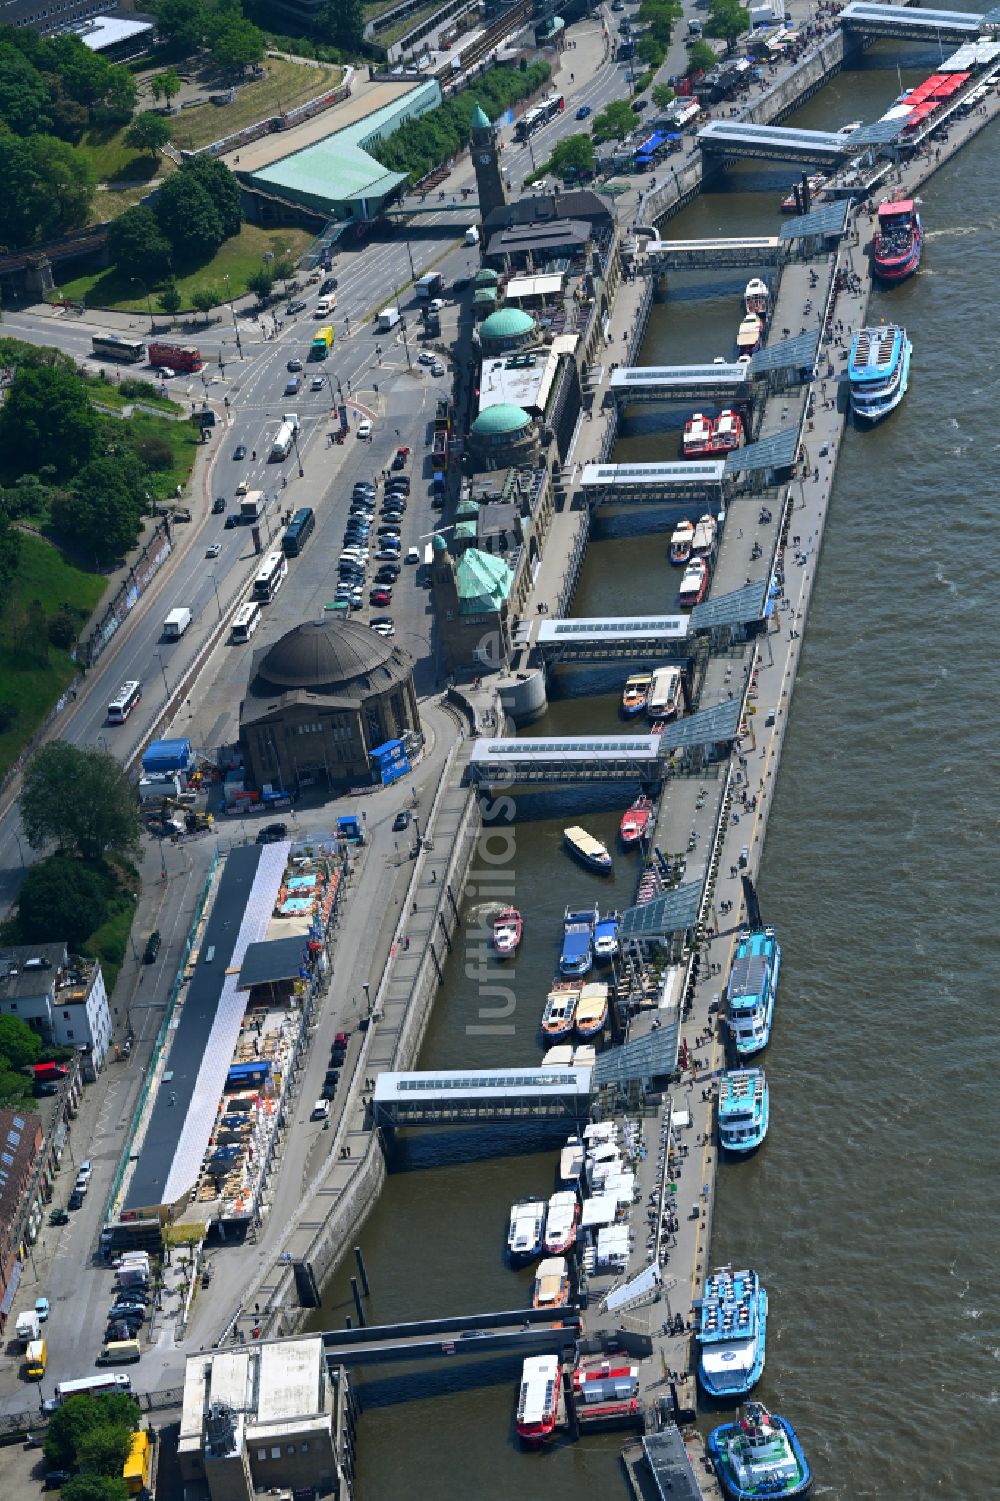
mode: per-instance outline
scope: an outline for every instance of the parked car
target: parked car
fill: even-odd
[[[53,1226],[60,1226],[68,1223],[70,1216],[66,1209],[62,1207],[57,1207],[52,1210],[49,1215],[49,1224]]]
[[[284,822],[274,822],[263,827],[257,834],[256,843],[263,845],[279,842],[287,837],[288,827]]]
[[[73,1472],[67,1470],[57,1469],[48,1471],[44,1476],[43,1483],[43,1489],[48,1490],[60,1488],[73,1478]]]
[[[74,1211],[78,1209],[82,1206],[84,1198],[84,1194],[78,1190],[74,1189],[69,1198],[67,1207],[70,1211]]]
[[[321,1091],[321,1097],[323,1101],[328,1102],[332,1100],[335,1096],[337,1087],[336,1081],[324,1084]]]
[[[82,1161],[79,1166],[77,1175],[78,1179],[85,1179],[88,1183],[93,1173],[93,1165],[92,1160],[88,1158]]]
[[[148,937],[143,956],[143,962],[146,964],[151,964],[155,962],[161,947],[162,940],[159,930],[153,930]]]
[[[379,548],[375,554],[376,560],[383,561],[396,561],[399,552],[386,546]]]

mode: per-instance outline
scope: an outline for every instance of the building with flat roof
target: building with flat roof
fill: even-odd
[[[329,1371],[321,1335],[260,1342],[234,1349],[190,1356],[186,1363],[178,1455],[187,1501],[248,1501],[263,1492],[312,1489],[316,1495],[349,1496],[354,1419],[344,1370]]]
[[[100,961],[70,956],[65,942],[14,946],[0,951],[0,1015],[15,1015],[25,1022],[49,1044],[73,1048],[81,1053],[84,1076],[93,1080],[101,1070],[111,1047],[112,1027],[108,998]]]

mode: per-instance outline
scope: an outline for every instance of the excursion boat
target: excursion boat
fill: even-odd
[[[742,446],[744,435],[743,418],[732,409],[725,409],[720,414],[713,426],[713,455],[718,456],[732,451]]]
[[[681,710],[683,700],[681,667],[672,665],[659,668],[654,671],[648,699],[647,714],[652,721],[665,721],[675,718]]]
[[[531,1447],[539,1446],[551,1437],[555,1429],[559,1413],[561,1376],[559,1359],[555,1354],[527,1358],[523,1363],[516,1417],[516,1430],[521,1441]]]
[[[679,593],[681,608],[691,609],[703,600],[708,586],[708,565],[704,558],[690,560],[681,581]]]
[[[891,284],[903,281],[915,272],[920,264],[923,234],[920,216],[912,199],[883,202],[878,208],[877,224],[873,245],[873,273],[880,281]]]
[[[677,567],[686,564],[690,557],[695,528],[691,520],[683,519],[675,528],[671,537],[669,553],[671,563]]]
[[[715,1398],[740,1397],[750,1392],[762,1375],[765,1359],[767,1295],[755,1271],[721,1268],[707,1276],[696,1335],[699,1346],[698,1377],[705,1392]]]
[[[533,1199],[514,1203],[511,1209],[508,1236],[508,1251],[511,1262],[515,1265],[523,1265],[540,1255],[542,1250],[545,1216],[545,1203],[540,1200]]]
[[[760,277],[754,277],[747,283],[744,293],[744,303],[745,311],[748,316],[754,314],[764,317],[769,313],[771,300],[769,287]]]
[[[593,960],[592,947],[594,929],[599,916],[597,906],[593,908],[576,910],[567,908],[564,914],[564,934],[559,966],[560,973],[564,976],[583,976],[591,970]]]
[[[760,348],[764,338],[764,322],[758,314],[749,314],[741,321],[737,335],[736,343],[738,357],[750,356]]]
[[[573,1374],[573,1388],[581,1421],[632,1417],[639,1412],[638,1382],[638,1367],[629,1365],[613,1365],[609,1359],[603,1358],[592,1366],[581,1365]]]
[[[544,1251],[547,1256],[565,1255],[575,1243],[580,1212],[580,1207],[576,1192],[572,1190],[560,1190],[552,1195],[548,1201],[544,1242]]]
[[[563,1184],[578,1184],[583,1173],[585,1158],[585,1149],[582,1139],[577,1135],[570,1135],[560,1152],[559,1180]]]
[[[653,815],[653,805],[648,797],[640,795],[623,814],[619,830],[620,839],[623,846],[629,848],[639,843],[648,831]]]
[[[857,418],[872,423],[879,421],[897,407],[907,391],[912,345],[904,328],[888,324],[863,328],[852,339],[848,368],[851,408]]]
[[[808,1493],[811,1485],[811,1472],[793,1428],[788,1421],[776,1414],[772,1416],[761,1402],[749,1402],[739,1411],[736,1422],[724,1424],[712,1431],[708,1441],[708,1452],[725,1495],[731,1501],[755,1501],[759,1497],[775,1498],[802,1497]]]
[[[593,951],[595,960],[601,963],[607,963],[617,956],[620,950],[620,914],[616,912],[607,914],[597,922],[594,931]]]
[[[731,966],[726,989],[729,1028],[737,1054],[744,1058],[762,1050],[769,1040],[781,961],[781,950],[774,927],[740,933]]]
[[[570,852],[588,868],[602,874],[609,874],[612,869],[612,858],[606,847],[597,839],[578,825],[564,829],[564,841]]]
[[[575,1027],[577,1035],[582,1038],[598,1037],[606,1025],[608,1014],[609,985],[602,982],[589,982],[582,987],[579,1001],[576,1008]]]
[[[565,1256],[554,1256],[543,1259],[537,1268],[532,1297],[532,1307],[539,1309],[562,1307],[568,1305],[570,1294],[570,1279]]]
[[[706,513],[700,517],[696,526],[691,550],[692,558],[710,558],[714,552],[718,531],[718,523],[713,515]]]
[[[631,718],[643,712],[647,705],[648,693],[652,675],[640,673],[631,675],[627,678],[622,697],[621,710],[624,717]]]
[[[683,436],[683,454],[684,458],[703,457],[711,451],[713,426],[711,420],[702,413],[694,413],[685,425]]]
[[[734,1154],[747,1154],[755,1150],[762,1142],[767,1132],[769,1120],[769,1091],[763,1068],[758,1067],[725,1071],[721,1074],[718,1110],[719,1143],[723,1149]]]
[[[541,1026],[543,1036],[547,1042],[569,1037],[573,1030],[576,1009],[580,993],[579,988],[569,983],[555,982],[553,988],[548,995],[542,1017]]]
[[[494,921],[492,931],[493,945],[498,957],[505,958],[511,956],[516,950],[522,937],[522,915],[516,908],[508,907],[502,910]]]

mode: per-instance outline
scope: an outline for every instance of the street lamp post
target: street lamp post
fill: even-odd
[[[223,613],[220,600],[216,576],[213,572],[210,576],[213,586],[217,603],[219,618],[220,622],[223,617]]]
[[[163,677],[165,691],[169,696],[169,686],[162,656],[158,651],[155,655],[161,668],[161,673]]]
[[[402,334],[407,361],[408,369],[412,371],[412,362],[409,349],[406,330],[407,328],[406,318],[400,318],[400,327]]]
[[[302,463],[297,436],[297,432],[293,430],[293,441],[298,467],[298,474],[300,478],[304,478],[304,469]]]
[[[226,273],[223,278],[226,287],[227,299],[231,314],[235,333],[235,340],[238,354],[242,361],[245,357],[242,350],[241,338],[234,306],[230,285],[230,276]]]

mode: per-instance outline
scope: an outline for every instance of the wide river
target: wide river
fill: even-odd
[[[842,452],[759,883],[765,916],[779,927],[784,956],[775,1034],[767,1053],[773,1120],[766,1146],[751,1163],[722,1166],[712,1258],[757,1267],[770,1293],[768,1360],[760,1396],[795,1422],[816,1474],[816,1495],[851,1501],[936,1497],[977,1501],[999,1494],[1000,1312],[997,1263],[1000,1045],[989,989],[999,946],[996,901],[996,646],[1000,583],[997,512],[1000,380],[994,300],[1000,280],[1000,143],[993,128],[963,152],[924,188],[925,256],[917,278],[873,300],[871,314],[904,321],[915,343],[910,393],[900,410],[873,433],[849,432]],[[511,1272],[501,1255],[511,1200],[553,1190],[553,1150],[474,1158],[475,1136],[460,1164],[425,1139],[407,1147],[361,1237],[372,1285],[368,1321],[525,1306],[531,1274]],[[615,1501],[627,1493],[618,1464],[621,1434],[556,1446],[542,1456],[520,1453],[513,1430],[515,1377],[463,1390],[455,1372],[455,1390],[421,1397],[422,1375],[372,1384],[360,1428],[359,1501],[422,1497]],[[499,867],[528,923],[514,978],[518,1004],[509,1018],[482,988],[475,961],[479,895],[466,900],[467,952],[453,959],[435,1009],[420,1066],[538,1063],[536,1027],[556,954],[563,905],[593,888],[558,852],[563,809],[585,810],[587,827],[611,842],[622,798],[595,796],[519,805],[512,862]],[[652,315],[642,363],[705,360],[730,348],[745,276],[708,285],[679,279]],[[664,608],[672,583],[661,536],[595,541],[573,609],[584,615]],[[772,232],[789,171],[739,169],[669,226],[673,236]],[[882,113],[898,91],[895,62],[875,48],[862,69],[841,75],[798,115],[798,123],[829,128]],[[557,699],[538,729],[556,733],[617,728],[616,694]],[[678,420],[647,410],[625,427],[615,457],[654,459],[676,448]],[[351,1311],[346,1269],[330,1284],[317,1328],[339,1325]],[[617,904],[632,899],[635,867],[616,860]],[[936,48],[902,82],[916,84],[938,61]]]

